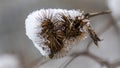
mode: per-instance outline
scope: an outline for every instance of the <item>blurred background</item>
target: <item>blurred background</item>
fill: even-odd
[[[120,0],[0,0],[0,68],[120,68],[120,41],[120,7]],[[88,12],[94,12],[98,11],[111,10],[112,12],[112,14],[104,15],[97,16],[93,18],[91,18],[91,23],[97,33],[103,41],[102,40],[99,44],[99,47],[97,47],[92,43],[90,38],[88,38],[83,41],[82,41],[76,46],[72,49],[70,53],[71,53],[70,56],[65,57],[60,59],[50,60],[44,59],[39,52],[33,45],[32,41],[28,39],[26,35],[25,34],[25,25],[24,25],[27,15],[33,11],[41,9],[42,8],[52,8],[71,9],[78,9],[83,10],[87,13]]]

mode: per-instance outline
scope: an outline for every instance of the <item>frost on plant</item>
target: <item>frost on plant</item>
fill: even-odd
[[[33,42],[33,43],[38,50],[39,50],[42,55],[51,58],[55,58],[62,57],[68,54],[69,50],[78,42],[85,39],[87,36],[88,35],[90,36],[96,45],[98,45],[98,41],[100,41],[99,37],[97,35],[92,28],[90,24],[90,22],[89,18],[96,15],[103,14],[101,13],[95,13],[91,14],[87,13],[86,15],[83,11],[78,10],[74,10],[58,9],[43,9],[35,11],[28,15],[28,16],[25,22],[26,34]]]

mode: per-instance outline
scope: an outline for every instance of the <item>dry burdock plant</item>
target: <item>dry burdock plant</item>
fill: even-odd
[[[25,22],[26,34],[33,42],[33,43],[38,50],[39,50],[42,55],[48,57],[52,59],[53,58],[59,58],[64,56],[68,54],[69,51],[72,47],[76,43],[80,41],[85,39],[87,36],[88,35],[90,36],[94,43],[98,46],[98,41],[100,41],[100,39],[95,32],[92,27],[90,23],[90,18],[98,15],[110,13],[110,11],[99,12],[93,13],[85,13],[82,11],[78,10],[74,10],[58,9],[43,9],[35,11],[29,15],[28,16]]]

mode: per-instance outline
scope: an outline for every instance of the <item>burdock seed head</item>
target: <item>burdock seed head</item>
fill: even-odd
[[[98,41],[100,41],[99,37],[97,35],[93,29],[92,28],[90,24],[90,22],[89,18],[100,14],[105,14],[110,12],[108,11],[97,13],[86,13],[86,14],[82,11],[78,10],[74,10],[58,9],[43,9],[35,11],[28,15],[28,16],[25,22],[26,34],[33,42],[33,43],[38,50],[39,50],[42,55],[50,58],[61,57],[62,57],[69,53],[68,52],[73,45],[74,47],[74,44],[86,38],[89,34],[95,44],[98,45]]]

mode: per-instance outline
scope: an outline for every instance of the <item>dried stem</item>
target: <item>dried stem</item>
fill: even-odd
[[[112,13],[111,12],[110,10],[105,10],[107,11],[100,12],[88,13],[86,15],[87,18],[89,18],[100,15]]]

